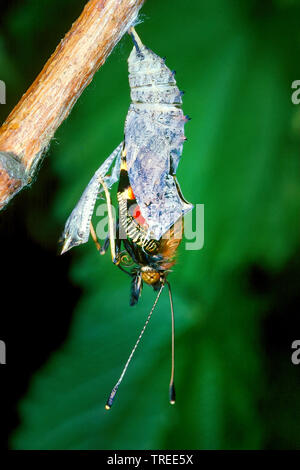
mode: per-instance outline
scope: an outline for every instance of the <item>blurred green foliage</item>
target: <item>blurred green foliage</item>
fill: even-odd
[[[20,407],[21,424],[13,436],[11,446],[17,449],[196,449],[263,448],[276,434],[276,447],[300,447],[299,432],[300,406],[291,398],[300,392],[300,385],[295,383],[294,395],[270,388],[266,380],[266,360],[261,333],[264,314],[271,300],[268,294],[254,294],[247,282],[247,271],[254,263],[275,275],[299,249],[299,234],[296,228],[300,205],[299,164],[300,109],[291,104],[291,82],[299,77],[300,38],[299,33],[300,6],[298,1],[210,0],[182,2],[178,0],[149,1],[143,9],[143,23],[136,27],[144,43],[161,56],[167,56],[167,66],[176,69],[178,85],[185,91],[183,110],[193,118],[186,128],[187,141],[178,173],[183,192],[189,201],[205,204],[205,247],[200,251],[185,251],[183,242],[172,280],[176,313],[176,364],[177,404],[171,408],[168,403],[168,386],[170,363],[170,318],[167,294],[162,299],[126,376],[113,409],[108,414],[104,409],[106,398],[117,378],[150,308],[155,294],[146,287],[140,305],[130,310],[128,304],[129,290],[128,279],[110,263],[110,257],[98,258],[92,242],[74,250],[70,280],[83,289],[66,342],[36,374]],[[41,225],[62,227],[94,171],[122,139],[124,122],[129,103],[127,60],[132,45],[129,37],[124,37],[78,102],[68,119],[57,132],[50,151],[49,165],[58,182],[53,202],[38,224],[28,222],[33,238],[48,241]],[[1,77],[15,90],[16,99],[25,90],[83,6],[83,1],[65,0],[39,1],[29,0],[10,10],[5,22],[6,34],[15,41],[5,48],[4,33],[0,40]],[[283,383],[289,380],[287,369],[281,368]]]

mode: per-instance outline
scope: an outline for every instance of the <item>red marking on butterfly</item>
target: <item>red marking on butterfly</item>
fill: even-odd
[[[142,227],[146,222],[144,218],[141,213],[139,206],[137,206],[134,210],[133,215],[134,218]]]

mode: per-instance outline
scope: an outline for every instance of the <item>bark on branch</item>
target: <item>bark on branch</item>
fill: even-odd
[[[91,81],[96,71],[101,67],[112,50],[136,19],[137,15],[145,0],[90,0],[86,5],[82,13],[50,58],[39,75],[6,120],[0,129],[0,209],[4,208],[10,199],[25,186],[30,183],[40,160],[56,130],[67,116],[85,88]]]

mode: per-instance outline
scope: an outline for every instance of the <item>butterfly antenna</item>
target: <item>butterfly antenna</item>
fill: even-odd
[[[119,379],[116,384],[113,388],[105,406],[106,409],[109,410],[113,404],[113,402],[120,384],[121,384],[122,381],[131,360],[140,341],[149,322],[153,312],[156,306],[160,296],[163,288],[165,284],[163,282],[162,284],[156,298],[151,310],[142,329],[138,338],[133,348],[127,361],[121,374]]]
[[[175,365],[175,320],[174,315],[173,300],[172,296],[171,287],[168,281],[166,281],[166,283],[168,287],[170,303],[171,310],[172,328],[172,351],[171,355],[172,359],[171,374],[169,389],[169,398],[170,404],[175,404],[175,400],[176,398],[174,381]]]

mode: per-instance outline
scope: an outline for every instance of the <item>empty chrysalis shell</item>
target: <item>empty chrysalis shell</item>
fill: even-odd
[[[165,61],[145,46],[141,42],[134,29],[132,34],[135,45],[128,59],[129,71],[129,79],[132,103],[129,108],[125,124],[125,138],[126,158],[130,183],[142,213],[149,226],[150,237],[157,240],[184,214],[192,209],[192,205],[184,202],[179,196],[174,178],[183,149],[184,135],[184,125],[187,120],[181,108],[182,100],[182,93],[177,87],[173,72],[166,66]]]

